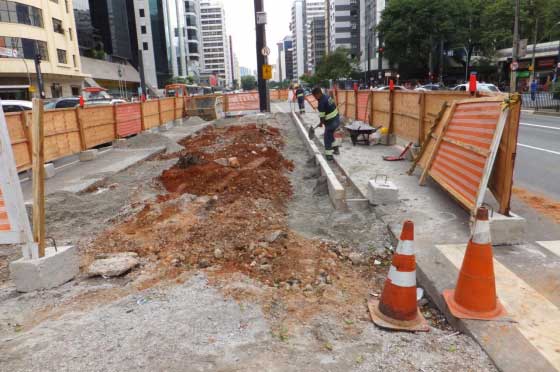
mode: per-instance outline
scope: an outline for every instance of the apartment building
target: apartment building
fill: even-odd
[[[290,25],[290,29],[292,37],[292,56],[293,72],[292,79],[299,79],[303,74],[313,73],[315,66],[315,60],[317,53],[324,53],[324,51],[315,51],[315,47],[324,44],[318,40],[313,40],[313,36],[321,37],[324,33],[317,30],[313,31],[313,27],[318,25],[321,21],[318,18],[324,19],[326,10],[325,5],[325,0],[295,0],[292,6],[292,16]]]
[[[40,55],[42,72],[44,77],[44,92],[47,98],[75,95],[79,95],[86,75],[82,73],[75,24],[72,0],[37,0],[25,3],[8,0],[0,0],[0,98],[7,99],[28,99],[32,97],[37,81],[33,62],[36,55]]]
[[[311,26],[310,49],[311,53],[309,57],[310,58],[309,63],[311,71],[315,71],[317,66],[322,60],[326,53],[326,39],[325,20],[325,16],[312,17]]]
[[[222,2],[219,0],[201,0],[200,4],[201,18],[202,47],[204,66],[201,75],[201,83],[207,83],[211,85],[215,83],[220,87],[228,87],[233,86],[232,77],[232,72],[231,53],[229,45],[229,39],[227,34],[225,12]]]
[[[360,31],[361,27],[360,20],[360,0],[328,0],[328,15],[327,19],[328,45],[329,50],[333,51],[339,48],[344,48],[349,50],[350,54],[353,58],[361,58],[361,40]]]
[[[325,0],[305,0],[305,15],[306,59],[306,65],[305,72],[310,73],[314,72],[317,59],[316,60],[317,54],[324,55],[324,50],[316,50],[316,48],[324,48],[324,41],[320,40],[325,36],[324,27],[324,19],[326,10],[325,5]],[[314,29],[322,22],[322,31],[318,29]]]

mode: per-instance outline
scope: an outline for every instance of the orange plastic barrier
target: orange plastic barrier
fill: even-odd
[[[0,188],[0,231],[9,231],[11,230],[11,226],[9,220],[7,211],[1,187]]]
[[[258,92],[255,91],[253,92],[230,94],[224,96],[226,100],[226,106],[225,111],[229,112],[252,111],[257,111],[260,109],[259,104],[259,97]]]
[[[124,137],[139,133],[142,129],[142,124],[140,103],[132,103],[128,104],[119,104],[115,107],[116,113],[117,129],[117,133],[119,137]]]

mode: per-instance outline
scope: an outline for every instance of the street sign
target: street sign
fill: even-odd
[[[261,52],[263,56],[269,56],[271,52],[270,48],[266,46],[262,48]]]
[[[385,72],[385,77],[391,77],[392,76],[392,72]]]
[[[256,21],[257,25],[263,25],[267,24],[267,16],[266,12],[257,12],[256,15]]]
[[[519,67],[519,66],[518,62],[515,61],[511,63],[511,67],[510,65],[512,71],[516,71]]]
[[[263,79],[266,80],[271,80],[272,78],[272,66],[266,64],[262,66]]]

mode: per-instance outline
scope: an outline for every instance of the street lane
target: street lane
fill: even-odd
[[[515,174],[514,178],[516,186],[540,193],[557,200],[560,201],[560,117],[545,116],[522,113],[520,123],[517,156]]]

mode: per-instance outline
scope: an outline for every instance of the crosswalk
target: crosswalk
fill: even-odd
[[[505,264],[494,258],[494,265],[496,289],[500,300],[508,312],[509,317],[514,321],[514,325],[519,331],[542,355],[551,365],[560,370],[560,308],[548,299],[535,288],[522,279],[513,271],[507,268]],[[465,244],[459,245],[437,245],[438,250],[459,270],[461,266],[466,248]],[[557,258],[560,258],[560,241],[539,241],[538,244]],[[560,271],[555,273],[560,276]]]

